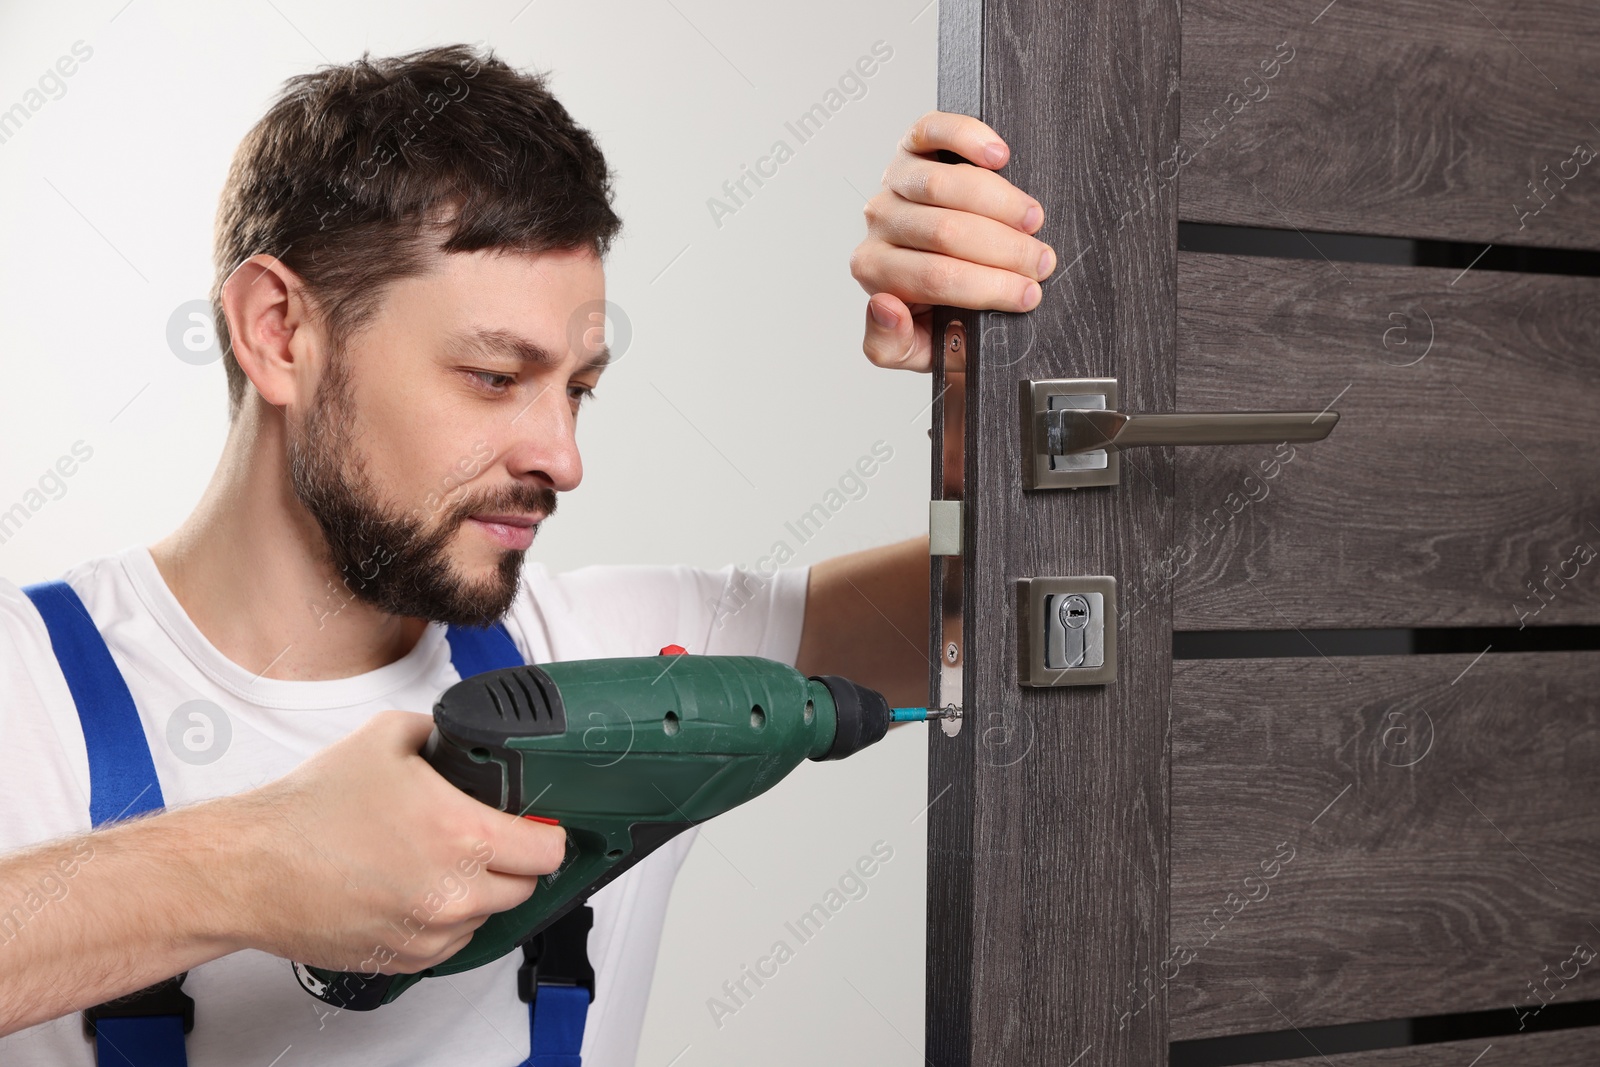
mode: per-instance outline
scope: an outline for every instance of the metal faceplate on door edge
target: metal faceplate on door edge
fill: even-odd
[[[964,552],[973,549],[960,530],[965,520],[964,504],[967,340],[963,318],[951,318],[944,327],[934,378],[934,408],[941,421],[942,446],[934,468],[938,482],[930,512],[930,554],[936,547],[945,551],[932,557],[939,570],[940,603],[934,606],[940,635],[936,651],[939,667],[935,698],[939,707],[962,707],[964,689],[964,610],[963,575],[966,559]],[[961,732],[961,718],[940,719],[940,729],[951,738]]]
[[[1020,403],[1023,465],[1022,482],[1024,489],[1073,488],[1119,484],[1120,456],[1117,451],[1096,451],[1067,456],[1051,456],[1036,452],[1035,419],[1037,413],[1065,407],[1116,410],[1118,406],[1118,381],[1113,378],[1022,380]]]
[[[1117,623],[1116,580],[1109,576],[1060,576],[1017,579],[1018,684],[1037,687],[1108,684],[1115,680]],[[1059,666],[1081,658],[1083,666]]]

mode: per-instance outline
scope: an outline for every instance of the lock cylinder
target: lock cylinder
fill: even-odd
[[[1019,643],[1019,684],[1026,686],[1058,686],[1108,683],[1115,678],[1116,582],[1110,576],[1068,576],[1019,579],[1017,589],[1017,611]]]

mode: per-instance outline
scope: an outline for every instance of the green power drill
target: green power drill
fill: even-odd
[[[434,706],[435,728],[422,753],[432,767],[475,799],[504,811],[556,820],[568,833],[565,858],[522,905],[487,918],[464,948],[443,962],[413,974],[341,972],[295,963],[299,983],[315,997],[341,1008],[366,1011],[390,1002],[422,978],[458,973],[489,963],[523,944],[680,832],[754,798],[778,783],[804,760],[841,759],[883,739],[891,722],[956,716],[957,709],[891,708],[882,694],[836,675],[806,676],[784,663],[756,656],[687,656],[679,646],[666,646],[662,655],[555,662],[486,671],[449,687]]]

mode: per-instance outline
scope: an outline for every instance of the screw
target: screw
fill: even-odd
[[[953,664],[958,660],[959,650],[956,642],[951,642],[947,645],[945,654],[948,662]]]

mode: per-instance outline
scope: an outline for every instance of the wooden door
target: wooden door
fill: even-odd
[[[1564,0],[1349,0],[1128,3],[1124,0],[961,0],[941,4],[940,107],[980,116],[1011,144],[1007,177],[1043,202],[1059,263],[1040,309],[1025,316],[942,308],[934,321],[948,367],[935,375],[934,499],[962,500],[960,554],[933,559],[933,692],[956,685],[966,714],[955,737],[930,730],[927,1057],[933,1065],[1264,1063],[1352,1050],[1340,1063],[1586,1063],[1599,1061],[1600,881],[1600,441],[1600,78],[1600,8]],[[1117,378],[1126,411],[1337,410],[1338,428],[1321,443],[1130,449],[1118,485],[1070,490],[1023,489],[1018,383],[1053,378]],[[1018,683],[1018,579],[1097,574],[1117,579],[1117,675],[1109,685],[1034,689]]]

